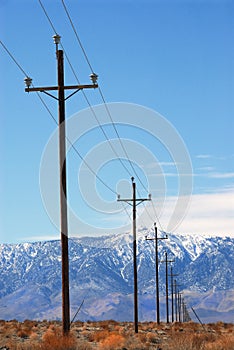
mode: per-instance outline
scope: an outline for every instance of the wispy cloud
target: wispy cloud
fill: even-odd
[[[37,235],[29,237],[30,236],[24,237],[23,236],[20,240],[20,242],[25,243],[23,242],[28,242],[43,241],[58,240],[60,239],[60,235],[59,234],[57,235],[51,235],[47,234],[49,235]]]
[[[163,161],[165,162],[156,162],[145,164],[143,164],[143,168],[146,169],[158,169],[160,167],[176,167],[178,163],[171,161],[167,161],[169,162]]]
[[[225,173],[213,173],[207,174],[208,177],[216,179],[227,179],[234,178],[234,173],[232,172],[227,172]]]
[[[226,236],[234,236],[233,226],[234,228],[234,187],[217,190],[213,193],[197,194],[192,195],[190,199],[190,205],[186,215],[178,227],[176,227],[174,232],[181,233],[193,233]],[[164,230],[168,231],[167,227],[176,205],[177,197],[166,197],[163,207],[157,209],[161,225]],[[147,213],[144,213],[143,219],[149,226],[153,223],[148,219]],[[151,208],[147,211],[153,216],[154,214]]]
[[[160,162],[158,163],[162,166],[171,166],[169,167],[173,166],[177,166],[178,163],[172,162]]]
[[[211,159],[224,161],[227,160],[232,159],[234,156],[233,154],[230,154],[219,156],[208,154],[199,154],[195,156],[195,158],[202,159]]]
[[[212,158],[212,155],[208,154],[200,154],[195,156],[197,157],[195,158],[201,159],[205,159]]]
[[[210,171],[208,172],[213,171],[215,170],[215,168],[210,166],[209,166],[205,166],[207,167],[202,167],[198,168],[198,170],[203,171]]]

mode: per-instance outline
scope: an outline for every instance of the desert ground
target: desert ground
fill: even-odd
[[[234,324],[228,324],[221,322],[213,324],[207,324],[203,326],[198,323],[191,322],[181,323],[176,322],[168,324],[162,323],[159,325],[153,322],[149,322],[139,323],[139,332],[135,335],[133,324],[128,322],[116,322],[112,320],[96,322],[76,322],[71,325],[71,330],[69,336],[63,337],[61,330],[61,322],[55,321],[36,321],[26,320],[22,323],[15,320],[8,321],[0,320],[0,349],[19,350],[27,350],[32,349],[39,350],[90,350],[94,349],[101,350],[142,350],[146,349],[167,350],[234,350]]]

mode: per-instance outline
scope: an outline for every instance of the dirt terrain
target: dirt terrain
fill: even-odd
[[[199,324],[194,322],[180,323],[176,322],[171,324],[162,323],[159,325],[153,322],[139,323],[139,333],[135,335],[132,323],[124,322],[107,321],[93,322],[76,322],[72,324],[69,337],[63,337],[61,333],[61,322],[53,321],[49,322],[45,320],[41,322],[26,320],[22,323],[15,320],[9,321],[0,320],[0,349],[19,350],[27,350],[32,349],[39,350],[90,350],[94,349],[101,350],[142,350],[146,349],[167,350],[234,350],[234,325],[220,322],[213,324],[208,324],[203,327]]]

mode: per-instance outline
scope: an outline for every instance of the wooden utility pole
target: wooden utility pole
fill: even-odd
[[[165,262],[166,264],[166,322],[169,323],[169,299],[168,282],[168,263],[170,262],[174,262],[174,260],[168,260],[167,252],[165,252],[165,260],[161,262]]]
[[[181,311],[182,305],[182,296],[183,292],[178,292],[178,310],[179,318],[179,322],[182,322],[182,309]]]
[[[170,269],[171,285],[171,319],[173,323],[174,321],[174,290],[173,277],[178,276],[178,274],[173,274],[173,268],[171,265]]]
[[[175,310],[176,322],[179,321],[179,316],[180,318],[179,311],[179,291],[178,287],[182,285],[178,284],[176,280],[174,280],[174,288],[175,304]]]
[[[32,81],[32,79],[28,77],[25,78],[25,83],[27,87],[24,91],[29,92],[42,92],[58,100],[58,110],[59,142],[59,156],[60,178],[60,220],[61,242],[62,268],[62,319],[63,335],[68,335],[70,328],[70,311],[69,288],[69,264],[68,241],[68,230],[67,207],[67,196],[66,173],[66,140],[65,117],[65,100],[73,95],[80,90],[88,88],[97,88],[98,86],[96,83],[97,79],[97,75],[93,73],[89,76],[94,84],[85,85],[64,86],[64,73],[63,54],[63,50],[58,50],[58,45],[60,42],[60,35],[54,35],[54,41],[56,45],[57,65],[57,72],[58,86],[42,87],[30,88]],[[76,90],[65,98],[65,90],[69,89]],[[58,97],[56,97],[47,91],[58,90]]]
[[[177,305],[178,307],[177,300],[177,284],[175,279],[174,281],[174,288],[175,302],[175,319],[177,323],[178,319],[178,314]]]
[[[161,237],[159,238],[157,234],[157,228],[156,223],[154,223],[155,233],[155,237],[153,238],[147,238],[146,236],[146,240],[154,240],[155,242],[155,268],[156,286],[156,318],[157,324],[160,324],[160,308],[159,291],[159,284],[158,265],[158,240],[168,239],[167,234],[166,237]]]
[[[126,202],[133,207],[133,262],[134,282],[134,325],[135,333],[138,333],[138,291],[137,270],[137,248],[136,227],[136,206],[145,201],[151,200],[150,194],[148,198],[136,198],[136,185],[134,181],[134,176],[130,179],[132,180],[132,184],[133,198],[131,199],[120,199],[120,196],[118,196],[118,200],[116,201],[121,201]]]

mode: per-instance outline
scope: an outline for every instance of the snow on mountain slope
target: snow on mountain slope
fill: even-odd
[[[132,235],[127,233],[117,235],[98,237],[86,237],[69,239],[70,278],[71,308],[74,312],[84,297],[86,301],[79,316],[85,319],[103,319],[109,317],[119,319],[131,320],[132,310],[131,297],[133,290]],[[61,256],[60,241],[48,241],[13,245],[0,245],[0,318],[59,318],[61,314]],[[166,250],[169,259],[174,258],[173,272],[179,274],[177,279],[180,284],[180,289],[197,293],[206,293],[215,289],[215,299],[221,291],[224,296],[226,291],[234,289],[234,239],[226,237],[205,237],[198,235],[180,235],[168,234],[168,239],[158,241],[159,255],[159,261],[164,260]],[[141,319],[153,318],[155,287],[155,246],[154,241],[146,241],[145,236],[154,238],[154,232],[147,230],[142,230],[137,236],[138,250],[138,280],[139,294],[142,301]],[[160,263],[159,270],[159,276],[160,292],[163,306],[165,290],[165,264]],[[166,235],[159,232],[158,237]],[[95,305],[99,311],[95,313]]]

